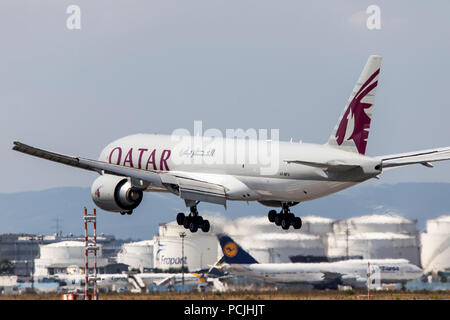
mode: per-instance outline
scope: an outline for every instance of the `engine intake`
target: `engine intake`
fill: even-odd
[[[91,195],[94,202],[97,206],[104,210],[114,212],[130,212],[140,204],[143,198],[143,193],[141,189],[133,187],[129,180],[126,178],[114,175],[104,174],[96,179],[92,185],[91,190]]]

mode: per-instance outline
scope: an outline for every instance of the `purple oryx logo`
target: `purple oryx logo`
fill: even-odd
[[[353,131],[347,140],[353,140],[356,147],[360,154],[365,154],[371,119],[364,110],[370,108],[373,104],[361,102],[361,100],[377,86],[377,80],[370,84],[374,78],[378,76],[380,69],[379,69],[373,73],[365,83],[361,87],[353,98],[343,116],[336,133],[336,140],[338,145],[342,144],[348,130],[348,121],[350,117],[349,113],[351,112],[351,116],[354,122]]]
[[[94,193],[97,198],[100,198],[100,190],[102,186],[103,188],[103,185],[99,186],[96,190],[95,193]]]

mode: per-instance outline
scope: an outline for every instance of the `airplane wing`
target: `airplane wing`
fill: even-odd
[[[357,275],[351,274],[334,272],[326,271],[320,271],[323,273],[322,277],[323,281],[328,282],[336,282],[345,285],[349,285],[353,287],[353,288],[357,288],[360,289],[366,287],[367,282],[367,278],[361,277]]]
[[[341,278],[342,276],[342,274],[340,273],[325,271],[321,271],[323,280],[330,281],[332,280],[333,281]]]
[[[417,164],[421,164],[427,167],[433,167],[432,162],[443,161],[450,160],[450,147],[443,148],[439,148],[423,150],[412,152],[387,155],[376,157],[382,161],[382,168],[386,169],[409,165]]]
[[[15,141],[12,149],[16,151],[48,160],[83,169],[97,172],[103,175],[103,173],[129,177],[133,179],[146,181],[156,188],[162,188],[178,195],[185,200],[200,201],[226,205],[226,200],[225,187],[219,184],[207,182],[207,179],[196,179],[181,172],[174,173],[168,172],[159,172],[122,166],[101,161],[69,156],[60,154],[37,148]]]
[[[61,163],[63,164],[81,168],[87,170],[98,171],[94,168],[80,163],[78,158],[68,156],[51,152],[33,147],[22,143],[17,141],[12,142],[14,145],[12,149],[16,151],[28,154],[33,156],[38,157],[52,161]]]
[[[162,183],[158,173],[134,168],[121,166],[100,161],[81,158],[64,155],[37,148],[15,141],[14,144],[13,150],[52,161],[87,170],[95,171],[101,174],[104,173],[113,174],[143,180],[158,185],[162,185]]]
[[[175,275],[170,275],[172,276],[169,276],[159,281],[155,282],[156,285],[159,286],[167,285],[169,282],[174,280],[175,279]]]

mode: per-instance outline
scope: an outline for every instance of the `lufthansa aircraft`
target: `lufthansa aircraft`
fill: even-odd
[[[370,278],[370,285],[386,283],[403,283],[420,278],[423,274],[422,270],[405,259],[383,259],[361,260],[346,260],[334,262],[308,263],[258,263],[249,253],[244,250],[228,236],[221,233],[218,237],[224,255],[217,265],[224,264],[222,268],[230,273],[277,284],[307,284],[312,285],[317,288],[335,288],[339,284],[352,286],[354,288],[362,288],[367,287],[368,281],[368,275]]]
[[[16,141],[13,146],[14,150],[38,157],[87,170],[94,171],[101,175],[93,182],[91,190],[93,200],[102,210],[130,214],[142,201],[144,191],[169,192],[179,196],[190,210],[190,214],[178,213],[177,222],[194,233],[200,228],[205,232],[209,232],[210,224],[199,215],[197,208],[199,202],[208,202],[226,206],[226,200],[257,201],[266,206],[281,208],[279,213],[273,209],[268,212],[268,219],[284,229],[301,228],[302,220],[289,211],[291,207],[301,202],[315,199],[329,195],[380,175],[385,170],[401,166],[416,164],[432,167],[431,162],[450,159],[450,147],[432,149],[406,153],[371,157],[365,155],[374,101],[380,70],[381,56],[370,56],[357,82],[342,114],[328,141],[324,144],[281,142],[264,139],[238,139],[198,136],[137,134],[118,139],[104,148],[97,160],[59,154],[36,148]]]

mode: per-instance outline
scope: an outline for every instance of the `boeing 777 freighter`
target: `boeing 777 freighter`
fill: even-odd
[[[336,288],[337,284],[348,285],[354,288],[363,288],[368,286],[368,275],[371,279],[369,286],[375,282],[379,285],[386,283],[399,283],[404,284],[409,281],[418,279],[423,275],[423,271],[418,267],[412,264],[407,259],[395,259],[345,260],[334,262],[308,263],[260,263],[228,236],[221,233],[218,237],[223,253],[223,258],[219,261],[218,265],[222,264],[222,268],[233,274],[278,284],[306,284],[311,285],[317,288]]]
[[[118,139],[104,148],[98,160],[93,160],[59,154],[40,149],[18,142],[14,142],[13,150],[64,164],[96,172],[101,175],[93,182],[91,190],[93,200],[97,206],[107,211],[129,214],[141,203],[144,191],[170,192],[179,196],[190,210],[190,214],[178,213],[177,222],[194,233],[200,228],[205,232],[209,231],[211,225],[198,214],[197,206],[201,201],[225,205],[227,200],[240,201],[257,201],[266,206],[281,208],[280,212],[269,210],[268,220],[288,230],[291,225],[296,229],[301,228],[302,220],[291,213],[290,208],[298,203],[323,197],[353,186],[379,175],[385,170],[401,166],[416,164],[432,167],[431,162],[450,160],[450,147],[374,157],[365,155],[374,101],[381,65],[381,56],[370,56],[357,82],[342,114],[328,141],[324,144],[315,144],[243,139],[218,138],[189,136],[137,134]],[[269,161],[260,155],[269,155]]]

